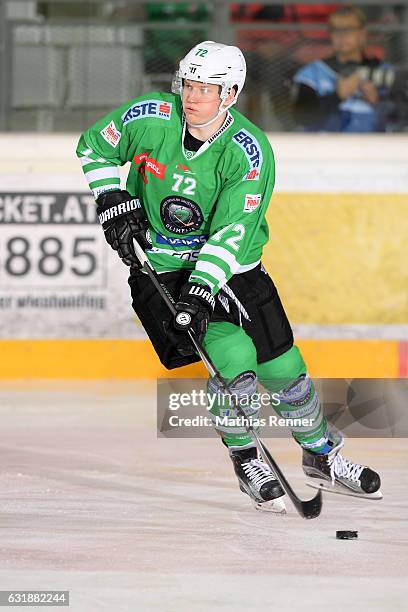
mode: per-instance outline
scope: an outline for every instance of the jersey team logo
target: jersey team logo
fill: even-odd
[[[119,142],[121,137],[121,133],[117,129],[115,125],[114,121],[111,121],[104,129],[99,132],[107,143],[108,142],[112,147],[116,148]]]
[[[245,200],[244,207],[243,211],[249,213],[255,210],[259,205],[261,201],[261,194],[246,194],[245,196]]]
[[[204,220],[202,212],[199,206],[193,201],[183,197],[177,196],[170,196],[162,200],[160,207],[161,218],[166,229],[169,231],[180,235],[187,234],[200,228]]]
[[[249,163],[249,171],[244,175],[243,180],[254,180],[259,178],[263,160],[261,148],[256,138],[244,129],[242,129],[233,135],[232,139],[243,151]]]
[[[171,119],[172,103],[163,101],[150,99],[136,104],[129,108],[122,116],[122,120],[124,125],[130,122],[148,117],[154,117],[169,120]]]
[[[145,152],[134,156],[134,162],[136,165],[141,164],[138,170],[138,172],[142,175],[144,183],[147,184],[148,180],[146,176],[146,172],[149,172],[153,174],[161,180],[164,180],[166,168],[166,164],[161,163],[154,159],[149,157],[147,152]]]

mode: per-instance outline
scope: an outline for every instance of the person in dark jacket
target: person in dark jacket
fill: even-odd
[[[361,10],[350,5],[344,5],[336,10],[329,16],[328,23],[333,53],[328,59],[312,61],[297,71],[294,77],[294,109],[297,126],[306,131],[351,132],[380,132],[386,129],[387,114],[391,109],[389,99],[389,89],[394,76],[392,67],[378,58],[366,56],[365,51],[367,38],[366,19]]]

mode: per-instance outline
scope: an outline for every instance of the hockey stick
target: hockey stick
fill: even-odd
[[[316,518],[320,514],[322,507],[322,493],[320,489],[312,499],[304,501],[299,498],[294,491],[281,470],[265,446],[252,425],[245,425],[247,431],[254,439],[258,449],[271,469],[275,472],[283,488],[291,500],[297,511],[302,517],[307,519]],[[174,316],[176,314],[175,303],[173,298],[165,286],[161,284],[159,277],[138,241],[134,237],[133,242],[135,253],[143,269],[147,274],[168,308]],[[211,376],[215,379],[220,388],[233,397],[229,390],[227,385],[212,362],[209,356],[196,337],[194,331],[189,330],[188,335],[193,345],[203,362]],[[246,415],[238,403],[235,403],[235,407],[240,416],[244,418],[244,424],[246,421]]]

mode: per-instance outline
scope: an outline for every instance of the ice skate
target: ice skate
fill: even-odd
[[[267,464],[258,458],[258,452],[256,446],[239,450],[230,450],[230,456],[233,463],[235,472],[238,478],[240,490],[250,497],[256,510],[267,511],[278,513],[286,513],[286,508],[283,499],[279,499],[285,494],[274,473]]]
[[[377,473],[366,466],[352,462],[341,455],[340,450],[344,444],[344,440],[339,432],[331,432],[329,440],[332,450],[327,454],[318,454],[303,448],[303,470],[308,478],[307,485],[316,488],[320,488],[329,492],[371,499],[382,499],[380,488],[381,482],[380,477]]]

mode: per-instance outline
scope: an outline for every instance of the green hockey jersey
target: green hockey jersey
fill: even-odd
[[[268,241],[268,229],[265,217],[274,186],[274,160],[272,150],[264,133],[234,109],[229,110],[222,128],[202,145],[197,152],[186,150],[183,143],[185,128],[180,96],[168,93],[152,92],[136,98],[113,111],[97,122],[81,136],[77,150],[85,175],[96,199],[103,192],[120,188],[119,166],[130,162],[126,188],[130,194],[140,199],[147,216],[152,247],[146,253],[158,273],[183,268],[191,269],[190,281],[206,283],[214,295],[234,275],[254,268],[260,260],[263,246]]]

